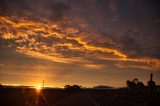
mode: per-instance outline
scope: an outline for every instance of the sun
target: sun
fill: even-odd
[[[39,85],[38,85],[35,87],[37,90],[41,90],[43,88]]]
[[[42,88],[42,86],[38,85],[36,86],[35,87],[35,88],[37,92],[41,92]]]

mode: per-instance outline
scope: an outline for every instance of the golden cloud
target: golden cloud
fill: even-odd
[[[1,16],[0,19],[1,39],[3,39],[7,41],[7,46],[14,48],[19,52],[20,52],[27,55],[35,57],[49,60],[57,62],[68,63],[74,63],[76,62],[84,64],[85,67],[89,67],[96,68],[100,69],[104,65],[97,65],[92,63],[94,62],[86,58],[89,58],[87,57],[100,59],[104,60],[117,61],[121,61],[143,63],[148,66],[154,66],[159,67],[160,63],[160,60],[152,58],[128,58],[127,54],[125,54],[119,49],[121,49],[119,45],[114,42],[110,39],[103,36],[104,37],[100,37],[97,35],[92,35],[82,32],[84,33],[81,32],[76,28],[69,22],[67,22],[68,26],[64,27],[62,23],[65,23],[67,21],[61,20],[64,22],[56,23],[52,22],[48,20],[42,21],[35,21],[25,18],[19,19],[15,17],[7,17]]]

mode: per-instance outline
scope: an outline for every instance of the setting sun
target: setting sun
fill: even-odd
[[[36,91],[39,92],[41,91],[42,87],[43,86],[38,85],[36,86],[35,87]]]

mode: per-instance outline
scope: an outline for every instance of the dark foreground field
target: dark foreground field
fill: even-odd
[[[68,91],[60,89],[45,89],[40,92],[36,91],[35,89],[9,88],[2,88],[4,89],[0,89],[0,106],[147,106],[148,96],[148,89],[133,89],[135,90],[129,89],[122,89],[104,90],[90,90],[72,91]],[[160,93],[153,91],[151,101],[151,105],[149,106],[160,106]]]

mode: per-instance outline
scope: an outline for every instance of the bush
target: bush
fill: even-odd
[[[144,88],[144,84],[143,83],[138,81],[138,79],[134,79],[131,81],[127,80],[126,83],[129,89],[130,88],[132,89],[137,88]]]
[[[0,88],[3,88],[3,86],[4,85],[0,84]]]
[[[67,85],[65,85],[64,88],[66,90],[75,90],[73,91],[81,90],[81,86],[77,85],[71,85],[73,86]]]

